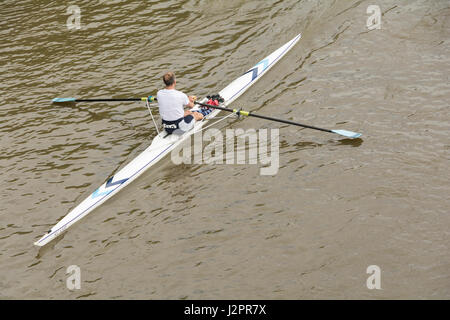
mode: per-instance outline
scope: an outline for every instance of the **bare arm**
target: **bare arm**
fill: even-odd
[[[195,104],[194,103],[195,99],[196,101],[196,96],[188,96],[189,102],[189,104],[187,105],[189,108],[193,108]]]

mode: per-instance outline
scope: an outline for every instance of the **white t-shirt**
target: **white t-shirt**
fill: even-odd
[[[184,117],[184,111],[183,107],[189,104],[189,100],[187,95],[175,89],[162,89],[157,92],[157,99],[159,107],[159,111],[161,118],[168,121],[172,121],[177,120]]]

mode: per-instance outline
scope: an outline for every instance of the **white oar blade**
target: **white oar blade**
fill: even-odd
[[[353,138],[358,138],[363,134],[350,131],[344,130],[331,130],[332,132],[346,137]]]
[[[76,98],[55,98],[51,101],[55,103],[68,102],[75,102],[76,100]]]

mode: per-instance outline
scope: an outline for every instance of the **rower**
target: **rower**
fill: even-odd
[[[182,92],[175,89],[176,83],[175,74],[172,72],[167,72],[163,77],[164,84],[166,85],[165,89],[159,90],[157,93],[157,99],[159,107],[159,112],[162,119],[162,123],[164,128],[167,133],[172,134],[176,129],[185,132],[193,128],[195,121],[199,121],[203,119],[203,115],[199,112],[193,112],[189,110],[184,110],[184,107],[194,108],[195,96],[188,96]]]

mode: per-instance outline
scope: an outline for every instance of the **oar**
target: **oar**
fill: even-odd
[[[295,122],[288,120],[273,118],[271,117],[254,114],[248,111],[243,111],[239,109],[231,109],[207,104],[195,101],[196,104],[207,107],[221,110],[235,113],[239,115],[248,116],[269,120],[277,122],[289,124],[311,129],[318,130],[326,132],[338,134],[350,138],[358,138],[363,134],[345,130],[331,130],[317,127],[303,124]]]
[[[155,101],[156,99],[155,97],[151,96],[147,97],[137,98],[125,98],[111,99],[105,98],[91,99],[87,99],[67,98],[55,98],[51,101],[54,103],[75,102],[108,102],[129,101]]]
[[[362,134],[346,130],[331,130],[303,124],[295,122],[288,120],[280,119],[254,114],[248,111],[244,111],[239,109],[231,109],[223,107],[215,106],[196,101],[193,103],[203,106],[207,107],[235,113],[239,115],[248,116],[264,119],[277,122],[289,124],[311,129],[318,130],[326,132],[338,134],[350,138],[359,138]],[[75,102],[106,102],[129,101],[157,101],[156,97],[150,96],[149,97],[135,98],[126,98],[110,99],[106,98],[90,99],[64,98],[55,98],[51,101],[54,103]]]

